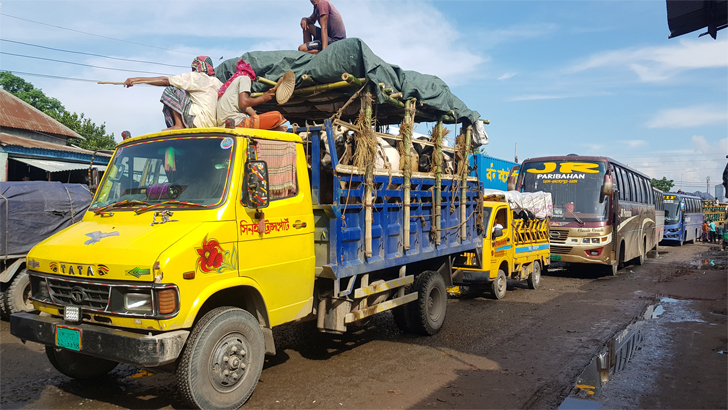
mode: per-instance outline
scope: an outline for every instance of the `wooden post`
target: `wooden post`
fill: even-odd
[[[437,122],[436,129],[436,137],[434,142],[435,146],[434,150],[435,162],[435,182],[433,210],[435,218],[434,224],[435,236],[435,245],[438,246],[441,242],[441,236],[440,232],[441,226],[441,187],[442,165],[442,148],[443,126],[442,120]]]
[[[461,219],[460,217],[461,227],[461,243],[467,239],[466,235],[467,233],[465,219],[466,221],[467,195],[467,184],[469,160],[472,132],[472,125],[467,127],[465,135],[465,146],[462,161],[465,161],[462,165],[463,169],[461,177],[460,209]]]
[[[372,208],[373,204],[372,197],[373,180],[374,160],[373,160],[366,164],[365,173],[365,186],[364,193],[365,215],[365,256],[368,258],[372,257],[372,223],[373,225]],[[372,125],[372,118],[371,93],[367,92],[362,98],[362,107],[365,111],[365,124],[364,124],[366,132],[370,132]],[[375,149],[375,154],[371,157],[376,158],[376,148]],[[359,149],[364,149],[364,146],[360,146]]]
[[[410,181],[411,175],[410,153],[412,132],[413,132],[415,98],[405,102],[404,130],[403,137],[404,168],[403,172],[404,176],[404,227],[404,251],[410,250],[410,210],[411,200],[410,195],[411,185]]]

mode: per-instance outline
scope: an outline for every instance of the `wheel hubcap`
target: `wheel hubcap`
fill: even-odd
[[[441,302],[442,298],[442,295],[439,288],[433,287],[428,297],[427,302],[427,308],[428,316],[432,322],[437,322],[442,312]]]
[[[247,341],[242,334],[235,332],[227,335],[220,339],[213,350],[210,360],[210,377],[212,384],[216,390],[224,393],[234,390],[242,381],[248,366]]]

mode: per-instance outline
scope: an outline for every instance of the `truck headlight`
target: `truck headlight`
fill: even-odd
[[[152,313],[153,309],[153,306],[151,293],[126,293],[124,296],[124,306],[126,310],[130,312],[139,312]]]

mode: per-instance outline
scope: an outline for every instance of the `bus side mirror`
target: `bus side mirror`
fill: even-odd
[[[608,174],[606,174],[604,178],[604,180],[603,184],[601,188],[601,194],[599,200],[600,204],[604,202],[604,197],[607,196],[612,196],[614,192],[613,180],[612,175]]]
[[[511,168],[507,181],[507,190],[511,191],[516,190],[516,182],[517,182],[519,166],[517,165],[512,167]]]
[[[248,161],[245,165],[245,171],[243,183],[242,202],[246,207],[256,209],[265,208],[269,206],[268,187],[268,176],[267,163],[264,161]]]

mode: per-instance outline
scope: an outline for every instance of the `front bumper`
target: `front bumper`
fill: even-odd
[[[181,353],[190,332],[186,330],[180,330],[161,333],[155,335],[143,334],[91,324],[82,323],[69,325],[81,330],[81,353],[87,355],[142,367],[156,367],[174,362]],[[56,345],[55,339],[56,325],[67,325],[62,318],[40,316],[29,313],[17,313],[10,316],[11,334],[21,339],[52,346]]]

